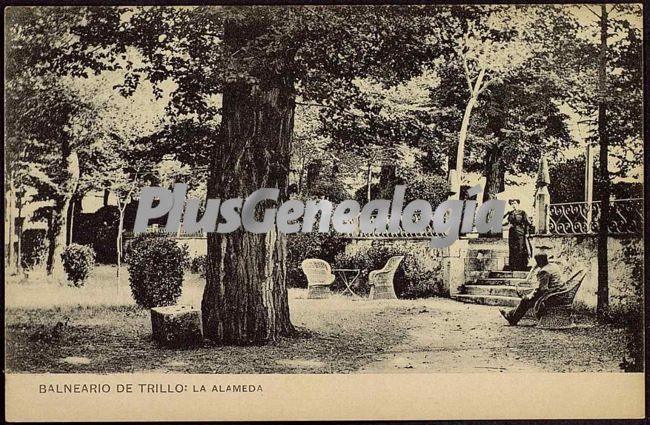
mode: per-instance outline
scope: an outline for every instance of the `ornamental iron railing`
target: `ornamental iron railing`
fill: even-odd
[[[149,226],[146,231],[146,233],[155,236],[163,237],[180,238],[206,238],[206,234],[202,231],[190,233],[188,233],[182,230],[178,232],[174,233],[167,233],[163,227],[155,227]],[[134,238],[136,235],[132,232],[124,232],[122,236],[126,239]]]
[[[601,210],[601,205],[598,200],[590,204],[585,202],[549,204],[549,234],[585,234],[598,233]],[[643,198],[632,198],[628,199],[619,199],[610,201],[608,230],[609,234],[640,234],[643,230]]]
[[[371,232],[362,232],[360,227],[359,218],[346,221],[346,223],[351,223],[356,221],[356,232],[342,234],[341,236],[349,238],[373,239],[376,238],[407,239],[430,239],[433,237],[443,237],[446,235],[434,231],[432,220],[425,224],[424,223],[420,224],[420,220],[422,220],[421,214],[417,211],[411,218],[413,223],[420,225],[417,227],[422,227],[422,231],[410,232],[404,229],[400,220],[395,231],[385,230],[375,230]],[[370,222],[374,223],[378,217],[374,213],[370,218]]]
[[[344,224],[354,224],[355,231],[351,233],[341,233],[340,236],[347,238],[376,238],[419,239],[430,239],[435,236],[439,237],[444,235],[434,232],[431,220],[426,226],[422,225],[423,230],[418,232],[407,232],[399,223],[397,231],[391,232],[387,230],[385,231],[361,232],[359,225],[359,217],[353,219],[345,220]],[[153,236],[176,238],[180,239],[187,238],[207,238],[206,233],[202,232],[187,233],[182,230],[175,233],[167,233],[163,227],[149,226],[145,232]],[[134,232],[124,232],[123,237],[127,240],[135,237]],[[418,223],[421,220],[420,213],[414,213],[412,218],[414,223]],[[376,214],[370,217],[371,223],[374,223],[377,218]],[[318,222],[314,227],[312,231],[317,231],[318,227]]]

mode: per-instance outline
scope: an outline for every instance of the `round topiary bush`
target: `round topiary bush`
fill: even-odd
[[[91,246],[75,244],[71,244],[65,248],[61,255],[63,266],[70,284],[75,287],[80,287],[84,285],[90,273],[95,265],[95,253]]]
[[[181,294],[184,270],[188,265],[188,255],[186,247],[180,247],[170,238],[144,234],[134,238],[129,247],[128,260],[129,281],[134,299],[139,306],[147,308],[174,305]]]

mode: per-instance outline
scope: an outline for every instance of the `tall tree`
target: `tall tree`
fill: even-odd
[[[212,117],[221,111],[221,131],[212,158],[208,198],[243,197],[262,187],[274,187],[280,189],[280,200],[286,200],[296,97],[329,105],[348,103],[354,96],[354,79],[373,77],[391,86],[419,74],[423,65],[435,59],[439,47],[434,41],[438,30],[427,17],[440,11],[434,8],[409,7],[336,7],[152,8],[131,10],[97,11],[78,32],[87,33],[86,42],[110,48],[116,59],[132,45],[143,56],[143,65],[125,68],[125,88],[127,92],[144,77],[155,83],[171,80],[176,83],[170,108],[178,114]],[[284,236],[275,229],[265,235],[239,231],[227,234],[213,233],[208,236],[207,282],[202,303],[204,334],[215,342],[239,344],[260,343],[292,333],[285,281],[285,262],[286,250]],[[218,93],[222,95],[221,110],[211,107],[209,100]],[[111,34],[98,38],[98,28]]]
[[[37,188],[38,192],[35,200],[47,200],[53,203],[39,212],[48,218],[49,251],[47,258],[47,269],[49,273],[63,271],[60,255],[67,242],[69,209],[79,183],[80,173],[79,158],[81,150],[88,146],[92,138],[91,129],[95,114],[90,105],[81,99],[71,85],[69,78],[62,78],[57,71],[63,57],[71,52],[79,52],[80,48],[72,32],[72,28],[83,20],[83,14],[71,8],[31,8],[15,7],[7,10],[6,53],[6,63],[5,67],[7,151],[11,153],[9,179],[13,182],[17,181]],[[82,68],[93,65],[98,72],[110,68],[98,62],[85,62],[83,66],[71,71],[69,75],[80,76],[86,75]],[[21,175],[19,168],[25,177],[16,179]]]
[[[49,273],[62,272],[62,267],[60,255],[67,242],[69,209],[80,179],[79,150],[88,145],[91,136],[87,130],[92,119],[89,107],[78,98],[70,88],[58,82],[33,78],[28,83],[24,81],[20,90],[13,80],[8,85],[7,101],[8,109],[7,124],[9,143],[16,143],[11,149],[20,149],[21,155],[13,167],[20,165],[22,170],[21,183],[36,188],[38,192],[34,199],[51,201],[52,205],[46,207],[49,223],[48,230],[49,250],[47,258],[47,269]],[[12,179],[17,175],[18,170],[13,170]]]
[[[454,59],[445,65],[461,70],[459,74],[463,76],[468,94],[464,97],[462,118],[457,134],[457,139],[455,160],[450,161],[450,169],[455,169],[459,183],[462,183],[465,154],[465,147],[473,111],[481,95],[495,82],[502,82],[520,67],[535,51],[535,45],[527,36],[526,29],[535,17],[535,10],[531,8],[515,8],[504,6],[486,8],[470,6],[465,9],[460,8],[454,17],[456,21],[455,25],[448,26],[448,38],[455,51]],[[451,188],[457,192],[460,188]]]
[[[570,93],[572,106],[589,118],[583,121],[591,124],[595,131],[586,139],[599,144],[597,183],[599,187],[598,254],[598,280],[597,315],[604,318],[609,307],[608,234],[611,182],[613,176],[624,175],[641,162],[642,125],[641,22],[641,8],[636,5],[617,4],[596,6],[588,5],[577,6],[571,9],[572,13],[579,17],[582,27],[583,38],[565,55],[567,64],[577,70],[576,75],[583,83],[579,89]],[[617,167],[616,172],[610,169],[613,165]]]
[[[565,115],[559,110],[568,85],[563,73],[563,64],[557,53],[575,38],[576,25],[571,14],[557,6],[545,5],[541,6],[502,6],[491,8],[468,6],[459,10],[455,17],[457,24],[450,27],[449,43],[456,48],[449,61],[435,64],[442,82],[432,90],[432,102],[444,113],[439,116],[439,131],[447,140],[450,169],[456,169],[459,179],[463,179],[462,170],[479,171],[486,177],[484,200],[491,199],[504,188],[505,171],[516,173],[529,173],[538,161],[540,153],[564,148],[570,141]]]
[[[608,156],[609,146],[607,127],[607,97],[608,21],[607,4],[602,4],[600,10],[600,43],[598,65],[598,117],[599,157],[600,161],[599,172],[599,179],[602,186],[600,194],[600,211],[597,253],[598,271],[597,313],[601,318],[606,314],[609,303],[609,276],[608,253],[608,235],[610,200],[610,184]]]

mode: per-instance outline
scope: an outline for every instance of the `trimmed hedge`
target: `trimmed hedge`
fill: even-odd
[[[287,234],[287,256],[286,260],[287,280],[287,286],[292,287],[307,288],[307,280],[301,268],[302,261],[309,258],[316,258],[324,260],[330,263],[334,268],[333,263],[337,254],[342,253],[345,247],[345,240],[332,233],[319,233],[317,232],[305,233],[300,233]]]
[[[133,297],[137,304],[142,307],[148,308],[173,305],[181,295],[184,271],[190,262],[186,246],[179,247],[173,239],[153,235],[143,234],[133,239],[129,247],[127,268],[129,272],[129,281]]]
[[[75,287],[80,287],[84,285],[90,273],[95,265],[95,252],[89,245],[69,244],[64,250],[61,255],[63,266],[70,284]]]

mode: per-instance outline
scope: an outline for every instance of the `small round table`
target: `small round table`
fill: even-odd
[[[353,292],[351,287],[356,281],[359,278],[361,270],[359,269],[332,269],[333,272],[337,272],[346,286],[346,290],[343,290],[341,294],[344,294],[349,291],[351,295],[356,296],[360,296]]]

